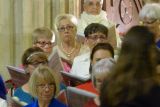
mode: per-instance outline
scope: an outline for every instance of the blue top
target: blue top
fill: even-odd
[[[5,99],[6,99],[6,91],[4,83],[2,78],[0,74],[0,98]]]
[[[156,43],[157,47],[160,48],[160,41],[159,39]]]
[[[34,98],[28,93],[23,90],[22,87],[20,87],[16,89],[14,93],[14,96],[19,98],[19,101],[22,102],[26,103],[27,104],[32,103],[34,100]]]
[[[66,85],[65,84],[61,82],[60,85],[60,90],[65,90],[66,89]]]
[[[33,96],[23,90],[22,87],[20,87],[16,89],[14,93],[14,95],[16,98],[17,96],[20,102],[24,102],[26,104],[32,103],[35,99],[34,100]],[[66,87],[62,82],[60,85],[60,90],[66,89]]]
[[[48,107],[68,107],[54,98],[51,100],[51,102]],[[28,105],[24,106],[25,107],[39,107],[38,102],[38,100],[37,100],[32,103]]]

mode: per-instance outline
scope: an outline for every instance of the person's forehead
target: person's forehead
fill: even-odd
[[[112,57],[111,52],[109,50],[105,49],[101,49],[97,50],[94,54],[94,58],[97,59],[101,59],[108,58]]]
[[[51,38],[43,37],[39,38],[38,37],[38,41],[46,41],[47,42],[53,40]]]
[[[37,83],[45,84],[52,83],[53,82],[50,76],[46,77],[46,75],[43,75],[39,74],[39,77],[37,79]]]
[[[74,25],[70,19],[65,18],[65,19],[60,20],[59,25],[60,26],[70,25]]]
[[[100,32],[96,32],[88,35],[91,36],[99,36],[103,35],[106,36],[104,33]]]

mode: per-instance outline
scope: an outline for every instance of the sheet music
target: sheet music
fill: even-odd
[[[58,72],[62,71],[63,70],[64,70],[59,56],[57,51],[56,53],[55,51],[55,53],[49,61],[49,64],[48,64],[50,68],[57,71]]]
[[[11,66],[8,65],[7,68],[13,82],[16,86],[17,87],[19,87],[26,83],[29,79],[30,75],[29,77],[29,74],[28,74],[24,71],[25,70],[17,67]]]
[[[91,79],[89,78],[91,77],[88,77],[86,78],[75,75],[72,74],[64,71],[61,71],[61,74],[70,78],[81,82],[85,82]]]

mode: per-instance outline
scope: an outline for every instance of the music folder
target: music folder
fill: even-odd
[[[86,78],[75,75],[64,71],[60,71],[62,75],[76,81],[82,82],[86,82],[90,80],[90,77],[86,77]]]
[[[75,107],[76,104],[76,107],[84,107],[87,102],[94,99],[97,95],[88,91],[86,91],[81,89],[75,88],[77,87],[72,87],[68,86],[66,90],[66,94],[68,105],[70,107]]]
[[[30,76],[29,75],[29,74],[24,71],[24,69],[17,67],[6,65],[8,66],[6,66],[10,75],[13,82],[16,86],[16,87],[20,87],[21,86],[27,82],[28,82]]]

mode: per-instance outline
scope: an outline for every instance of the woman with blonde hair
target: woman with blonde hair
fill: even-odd
[[[35,97],[37,99],[34,102],[24,107],[67,107],[59,101],[54,98],[57,92],[58,94],[59,90],[59,86],[58,82],[56,78],[56,75],[54,75],[52,70],[48,67],[43,65],[39,65],[34,71],[31,76],[29,82],[29,88],[31,95]]]
[[[56,53],[54,52],[58,52],[59,56],[64,59],[70,61],[72,64],[73,59],[77,56],[87,52],[88,50],[89,52],[89,48],[83,45],[79,42],[78,43],[76,36],[77,38],[77,21],[76,17],[70,14],[60,14],[62,15],[58,15],[55,20],[55,29],[57,32],[57,37],[58,41],[57,45],[53,48],[53,51],[51,57],[48,59],[52,59],[50,58]]]

